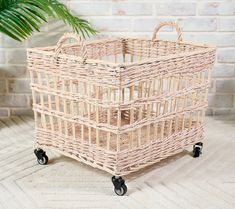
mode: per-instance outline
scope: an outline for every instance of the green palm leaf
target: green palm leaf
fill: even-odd
[[[81,34],[84,38],[85,37],[98,32],[91,27],[89,22],[85,20],[72,15],[66,6],[61,3],[57,0],[0,0],[0,32],[4,33],[14,39],[20,41],[25,39],[31,35],[35,30],[38,31],[40,30],[40,26],[45,22],[47,22],[47,17],[52,17],[61,20],[66,24],[71,26],[74,32]]]

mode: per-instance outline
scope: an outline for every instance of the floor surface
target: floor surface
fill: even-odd
[[[139,172],[130,175],[125,178],[128,188],[128,192],[126,196],[120,197],[114,194],[110,175],[102,171],[95,169],[54,152],[47,150],[50,161],[48,165],[44,166],[38,165],[33,153],[34,125],[33,119],[29,117],[16,117],[9,119],[0,119],[0,209],[104,209],[221,209],[235,209],[235,118],[231,117],[221,118],[207,118],[203,155],[199,158],[195,159],[190,156],[189,150],[165,160]]]

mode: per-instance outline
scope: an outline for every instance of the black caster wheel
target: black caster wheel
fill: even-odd
[[[122,196],[126,194],[127,190],[127,185],[126,187],[125,182],[121,177],[113,176],[112,178],[112,182],[114,186],[114,191],[118,196]]]
[[[34,152],[37,158],[38,163],[41,165],[46,165],[48,162],[48,155],[47,157],[46,152],[41,149],[35,149]]]
[[[193,147],[193,157],[195,158],[199,157],[202,153],[202,151],[203,143],[201,142],[196,143]]]

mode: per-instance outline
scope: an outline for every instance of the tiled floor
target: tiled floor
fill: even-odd
[[[222,118],[207,118],[207,121],[203,154],[200,158],[195,159],[191,157],[189,152],[187,151],[163,161],[151,167],[126,177],[128,192],[126,196],[120,197],[116,196],[113,191],[113,187],[110,180],[111,176],[105,172],[97,170],[54,152],[47,150],[50,161],[48,165],[44,166],[38,165],[33,154],[34,126],[33,119],[28,117],[15,117],[11,119],[0,119],[0,209],[35,209],[39,208],[48,209],[86,209],[90,208],[103,209],[190,209],[235,209],[235,117],[229,117]]]

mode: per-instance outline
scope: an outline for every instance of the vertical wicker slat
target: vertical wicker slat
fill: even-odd
[[[215,48],[199,44],[187,43],[182,40],[182,31],[175,22],[164,22],[154,29],[152,39],[130,38],[115,38],[85,42],[77,35],[68,33],[61,37],[56,46],[28,49],[28,67],[30,74],[36,129],[36,143],[38,147],[48,147],[87,164],[101,169],[117,176],[123,176],[175,154],[191,145],[203,140],[203,123],[207,99],[208,87],[210,80],[210,72],[215,59]],[[158,40],[157,33],[163,26],[170,26],[175,28],[177,33],[177,41]],[[66,43],[68,39],[73,39],[78,43]]]

